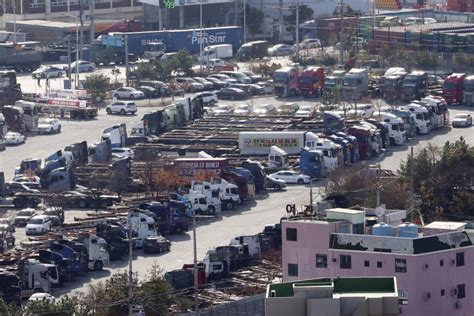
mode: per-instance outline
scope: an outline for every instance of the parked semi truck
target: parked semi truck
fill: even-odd
[[[320,96],[324,83],[325,76],[323,67],[309,67],[304,70],[299,77],[298,86],[300,93],[305,97],[311,97],[311,96],[315,97]]]
[[[423,71],[413,71],[405,76],[402,87],[402,91],[401,96],[404,101],[410,101],[421,98],[425,96],[427,91],[428,77],[427,73]]]
[[[186,29],[182,30],[170,30],[156,31],[134,32],[116,32],[101,36],[100,40],[104,50],[113,47],[123,48],[125,37],[128,41],[129,54],[138,57],[143,57],[148,43],[161,43],[165,45],[167,52],[176,52],[183,49],[192,54],[199,53],[200,49],[201,38],[199,29]],[[202,39],[203,46],[223,44],[230,44],[236,51],[242,42],[242,32],[240,27],[234,26],[222,27],[204,28]]]
[[[356,100],[361,98],[366,95],[367,95],[368,91],[368,70],[364,68],[353,68],[344,76],[343,87],[342,95],[345,100]]]
[[[6,68],[10,68],[14,69],[19,72],[30,72],[36,70],[40,66],[43,59],[42,52],[38,48],[40,44],[39,42],[19,42],[15,43],[11,42],[9,43],[0,43],[0,67]]]
[[[21,86],[17,81],[16,72],[13,70],[2,70],[0,73],[0,82],[2,83],[0,86],[0,107],[4,105],[11,105],[15,103],[15,101],[20,100],[22,96]]]
[[[290,155],[299,154],[302,148],[307,147],[311,147],[309,143],[319,140],[319,138],[315,133],[302,131],[277,131],[275,132],[259,131],[253,132],[239,132],[239,149],[241,155],[269,155],[272,146],[277,146]]]
[[[467,76],[465,73],[454,73],[445,78],[442,89],[443,97],[448,104],[463,104],[463,89],[464,81]]]
[[[383,98],[387,100],[393,100],[399,98],[402,90],[403,80],[407,72],[406,72],[405,68],[397,67],[392,67],[387,70],[381,78],[380,83],[380,92]]]

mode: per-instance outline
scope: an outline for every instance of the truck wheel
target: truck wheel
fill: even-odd
[[[103,262],[101,261],[96,261],[94,264],[94,271],[101,271],[103,268]]]
[[[87,202],[84,200],[79,200],[78,202],[78,206],[81,208],[86,208],[87,206]]]
[[[226,203],[225,201],[225,206],[226,210],[232,210],[234,207],[234,203],[231,201],[227,201]]]
[[[395,144],[395,140],[392,136],[390,139],[390,144],[391,146],[395,146],[396,142]]]
[[[216,214],[216,210],[214,206],[212,206],[212,205],[208,207],[208,213],[212,215],[215,215]]]

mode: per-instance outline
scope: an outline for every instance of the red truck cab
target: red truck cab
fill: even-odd
[[[443,96],[448,104],[461,104],[463,101],[463,94],[464,88],[463,90],[464,79],[468,76],[464,73],[453,73],[445,79],[442,90]]]
[[[347,133],[357,138],[360,159],[370,159],[371,157],[371,150],[370,146],[371,138],[371,132],[369,127],[358,125],[356,125],[349,128],[348,127]]]
[[[290,97],[295,96],[299,93],[298,87],[299,89],[299,77],[302,71],[302,69],[298,66],[290,66],[282,68],[276,70],[273,75],[273,81],[275,94],[279,97]]]
[[[298,87],[300,92],[304,97],[308,97],[312,96],[314,97],[319,96],[324,84],[324,69],[321,67],[309,67],[304,70],[301,74],[298,81]]]

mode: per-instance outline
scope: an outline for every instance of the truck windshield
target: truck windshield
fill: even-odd
[[[409,86],[413,87],[416,86],[417,82],[417,77],[409,76],[407,76],[403,82],[403,86]]]
[[[383,84],[383,86],[393,87],[396,86],[398,80],[395,78],[385,78]]]
[[[337,83],[336,78],[326,78],[324,82],[324,85],[327,86],[335,86]]]
[[[52,279],[56,279],[58,278],[57,273],[57,268],[55,267],[48,267],[48,271],[50,276]]]
[[[319,79],[315,77],[314,77],[302,76],[304,77],[300,77],[299,82],[303,84],[311,84],[316,82],[320,80]]]
[[[457,89],[457,84],[456,84],[453,82],[444,82],[443,87],[443,89],[448,90],[453,90]]]
[[[399,130],[399,125],[397,124],[392,124],[392,130],[397,131]]]
[[[288,76],[284,73],[275,73],[273,78],[274,82],[279,82],[286,83],[288,80]]]
[[[243,46],[238,49],[237,55],[241,55],[250,54],[252,51],[252,47],[250,46]]]
[[[165,49],[165,45],[162,43],[149,43],[148,45],[147,43],[146,49],[147,51],[156,52],[164,51]]]
[[[343,85],[346,86],[358,86],[362,84],[362,79],[358,78],[350,77],[345,77],[344,80]]]
[[[464,84],[464,90],[468,92],[474,92],[474,81],[465,81]]]
[[[237,188],[231,188],[230,192],[232,193],[230,194],[238,194],[238,192]]]

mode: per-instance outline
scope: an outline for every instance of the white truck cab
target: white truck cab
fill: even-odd
[[[394,114],[382,112],[380,115],[382,120],[386,123],[388,124],[389,130],[390,141],[391,145],[400,145],[404,143],[406,139],[406,134],[403,120]]]
[[[136,248],[141,248],[145,239],[149,237],[157,237],[158,235],[155,222],[153,218],[139,211],[132,211],[127,214],[127,225],[131,225],[134,236],[134,244]]]
[[[328,171],[331,171],[336,169],[341,161],[343,162],[343,156],[342,145],[336,144],[330,140],[322,138],[315,139],[317,140],[306,141],[306,147],[313,149],[318,149],[322,151],[324,156],[324,164]]]
[[[413,103],[408,104],[408,105],[400,107],[400,109],[404,110],[408,110],[411,112],[415,114],[415,116],[416,130],[418,134],[429,134],[431,130],[431,121],[429,117],[428,109],[427,109],[423,106]]]

